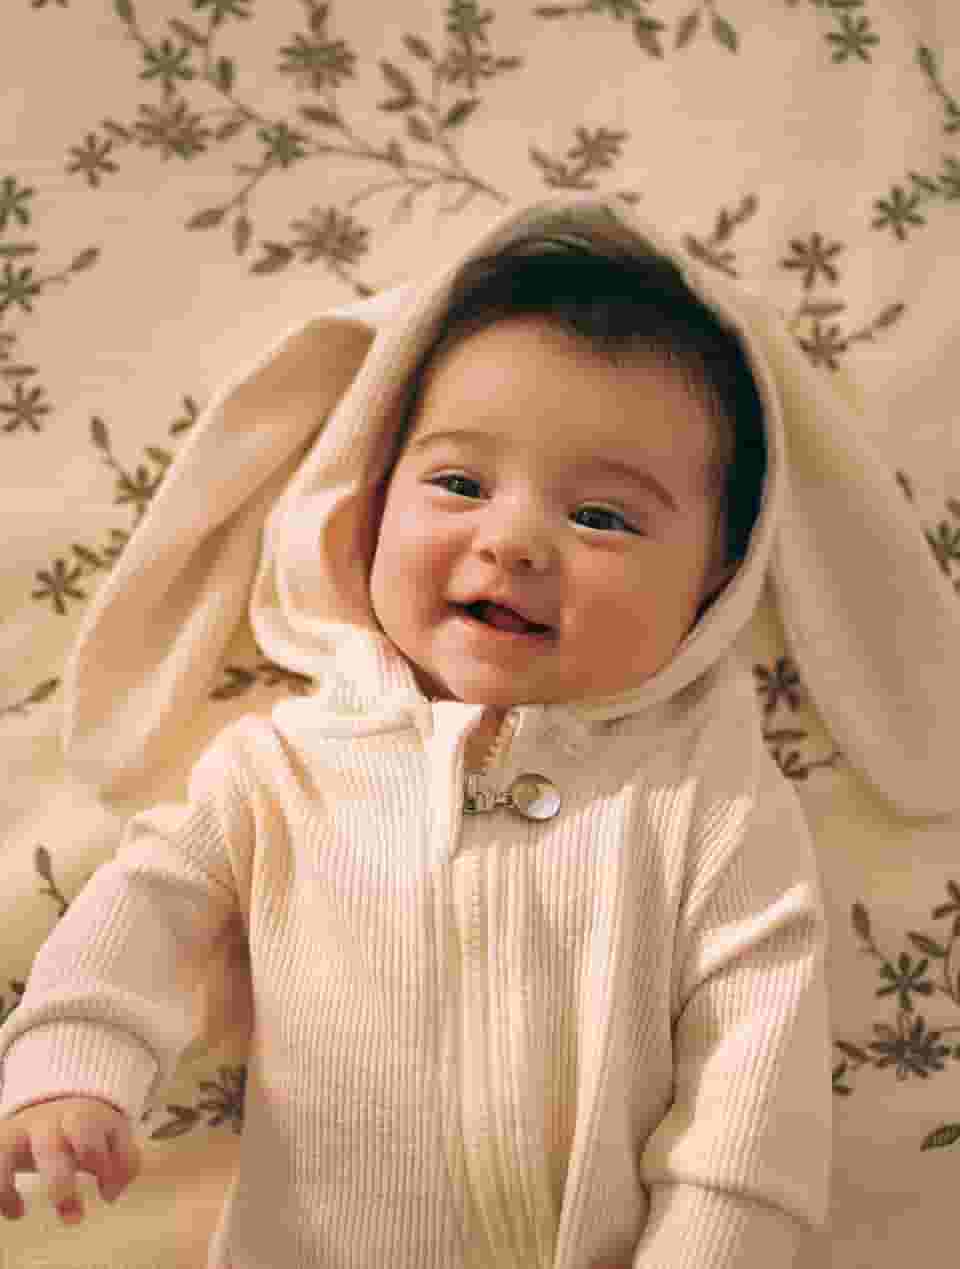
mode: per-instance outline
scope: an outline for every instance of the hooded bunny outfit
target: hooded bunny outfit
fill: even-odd
[[[57,1093],[99,1095],[136,1119],[162,1088],[195,1033],[188,993],[221,930],[239,912],[249,945],[254,1015],[239,1166],[210,1249],[210,1269],[581,1269],[615,1259],[639,1269],[780,1269],[828,1219],[831,1144],[829,1033],[824,972],[825,927],[810,836],[796,795],[764,744],[751,673],[733,647],[769,583],[804,680],[845,755],[904,816],[951,814],[959,803],[948,761],[960,702],[947,651],[958,635],[954,601],[888,471],[857,436],[855,418],[799,353],[779,316],[759,299],[691,265],[681,248],[613,198],[558,197],[504,216],[469,252],[487,252],[533,224],[564,218],[672,258],[703,300],[740,335],[765,405],[768,461],[762,503],[742,565],[657,675],[616,697],[513,707],[480,773],[465,771],[465,749],[484,707],[425,698],[408,663],[377,628],[367,594],[374,489],[387,464],[408,376],[439,323],[457,260],[434,278],[331,313],[294,332],[221,392],[195,429],[89,613],[68,668],[65,743],[73,770],[108,803],[131,799],[210,684],[211,668],[246,609],[261,649],[278,664],[315,680],[315,692],[227,725],[192,766],[187,801],[135,813],[117,856],[93,875],[36,957],[22,1002],[0,1030],[0,1116]],[[879,544],[889,566],[880,579],[862,566]],[[897,577],[896,606],[881,593],[888,576]]]

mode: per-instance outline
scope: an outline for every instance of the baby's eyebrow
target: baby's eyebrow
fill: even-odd
[[[628,478],[652,494],[669,510],[675,513],[679,512],[679,507],[672,493],[651,472],[618,461],[597,456],[584,465],[587,469],[605,471]],[[446,440],[479,442],[488,448],[496,448],[499,442],[496,437],[481,431],[463,428],[434,431],[421,436],[411,443],[410,452],[419,453],[436,443]]]

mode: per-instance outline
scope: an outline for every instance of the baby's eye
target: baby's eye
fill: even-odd
[[[580,509],[579,514],[586,513],[591,516],[605,516],[612,517],[619,522],[625,531],[632,533],[638,532],[624,520],[625,519],[618,513],[609,509],[597,506],[588,506]],[[606,526],[595,524],[586,524],[587,528],[602,529]]]
[[[456,482],[479,489],[479,485],[477,481],[458,473],[448,473],[431,478],[428,483],[449,489],[453,493],[467,498],[479,496],[466,490],[451,487],[452,482]],[[638,533],[618,512],[598,506],[584,506],[576,513],[611,517],[620,523],[622,530],[634,534]],[[601,530],[606,530],[606,526],[599,524],[588,524],[584,527]]]
[[[471,485],[478,488],[477,482],[461,474],[455,473],[449,473],[431,479],[429,483],[448,487],[449,483],[456,481],[467,485]],[[449,491],[468,497],[475,496],[457,489],[452,489]]]

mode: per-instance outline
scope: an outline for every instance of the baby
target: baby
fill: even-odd
[[[116,1197],[140,1171],[132,1127],[194,1035],[183,983],[238,911],[247,935],[254,1009],[240,1164],[210,1250],[209,1269],[577,1269],[613,1265],[645,1269],[785,1269],[826,1217],[830,1143],[829,1039],[823,974],[824,924],[811,845],[796,795],[765,751],[750,682],[730,645],[749,617],[730,579],[768,565],[755,533],[766,491],[781,478],[767,440],[776,420],[738,336],[696,293],[678,264],[602,206],[593,215],[535,210],[440,281],[382,374],[396,388],[347,400],[318,443],[302,491],[317,518],[314,544],[333,586],[322,602],[303,585],[303,561],[278,590],[287,630],[340,630],[326,691],[227,726],[193,767],[187,802],[135,815],[118,856],[96,872],[37,955],[22,1002],[0,1030],[0,1211],[20,1216],[14,1169],[41,1171],[54,1202],[77,1201],[76,1170],[95,1172],[104,1198]],[[350,605],[359,572],[370,607],[365,620]],[[369,454],[387,454],[372,478]]]

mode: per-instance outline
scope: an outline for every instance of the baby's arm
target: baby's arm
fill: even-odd
[[[97,870],[72,903],[34,959],[23,998],[0,1029],[0,1122],[39,1099],[67,1096],[95,1097],[114,1104],[135,1121],[169,1077],[197,1030],[193,998],[197,973],[207,961],[215,938],[236,907],[237,899],[227,842],[241,821],[226,753],[217,738],[193,768],[186,804],[165,804],[132,817],[115,857]]]
[[[826,1226],[832,1143],[830,1038],[824,968],[825,928],[812,845],[798,799],[764,750],[755,772],[757,786],[739,798],[721,798],[695,834],[692,869],[678,931],[674,1029],[674,1101],[646,1144],[641,1161],[642,1180],[650,1191],[650,1217],[631,1264],[640,1269],[789,1269],[805,1236]]]

